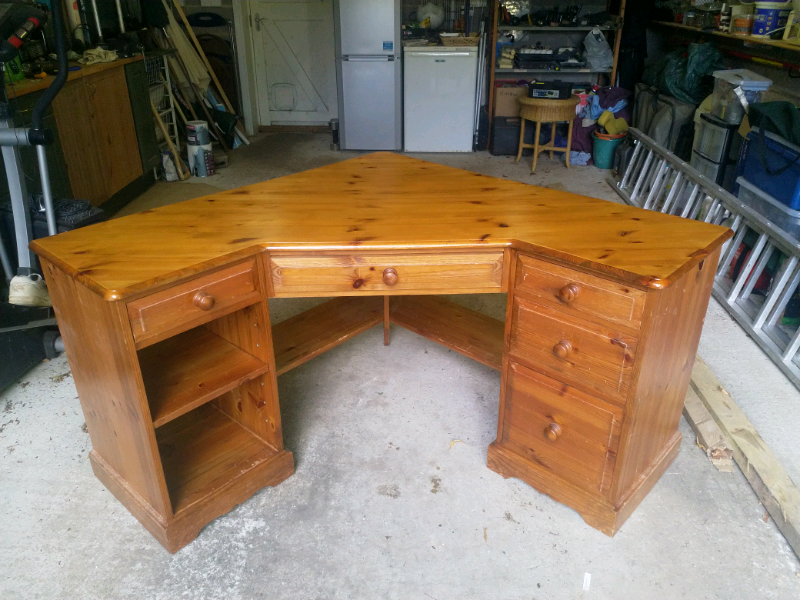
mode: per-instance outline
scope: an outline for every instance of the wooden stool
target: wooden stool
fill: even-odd
[[[552,160],[554,151],[566,153],[566,167],[571,167],[569,159],[574,120],[576,116],[575,108],[580,100],[575,96],[562,100],[519,97],[521,123],[518,153],[515,162],[519,162],[524,148],[530,148],[534,149],[531,171],[535,172],[537,166],[538,156],[541,151],[549,151]],[[555,146],[555,133],[556,123],[564,121],[569,122],[566,149]],[[551,139],[549,145],[539,146],[541,122],[552,122]],[[534,144],[524,144],[525,126],[526,119],[536,122]]]

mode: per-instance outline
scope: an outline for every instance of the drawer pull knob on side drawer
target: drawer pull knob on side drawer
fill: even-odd
[[[551,423],[545,428],[544,432],[545,436],[551,441],[556,441],[560,436],[562,431],[561,426],[556,423]]]
[[[207,311],[213,309],[215,305],[215,297],[203,291],[199,291],[193,296],[193,301],[194,305],[203,310]]]
[[[574,283],[570,283],[559,290],[559,297],[564,303],[568,304],[572,302],[577,299],[580,294],[581,289],[578,285]]]
[[[566,340],[562,340],[553,347],[553,353],[558,357],[562,359],[566,359],[571,353],[573,349],[572,344]]]
[[[399,280],[399,276],[395,268],[388,267],[383,272],[383,280],[386,285],[390,286],[394,286]]]

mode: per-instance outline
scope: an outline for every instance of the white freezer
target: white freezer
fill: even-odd
[[[404,149],[408,152],[471,152],[473,148],[473,136],[478,47],[458,47],[432,46],[428,47],[404,47]]]

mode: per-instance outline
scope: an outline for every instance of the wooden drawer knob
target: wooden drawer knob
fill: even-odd
[[[556,423],[550,423],[544,430],[545,436],[551,441],[556,441],[560,436],[562,431],[561,426]]]
[[[557,356],[562,359],[566,359],[571,353],[573,348],[570,342],[566,340],[562,340],[553,347],[553,353]]]
[[[383,280],[386,285],[390,286],[394,286],[398,282],[399,278],[398,274],[395,268],[386,268],[383,272]]]
[[[559,289],[558,297],[564,302],[568,304],[572,302],[577,299],[580,294],[581,288],[577,284],[571,283]]]
[[[194,305],[203,310],[207,311],[212,309],[215,305],[215,298],[211,295],[203,291],[199,291],[193,296],[193,301]]]

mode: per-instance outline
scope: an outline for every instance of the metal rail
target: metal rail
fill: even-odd
[[[629,134],[634,141],[634,148],[629,161],[617,175],[607,180],[617,193],[628,203],[645,209],[730,227],[735,236],[723,246],[713,288],[713,295],[730,313],[795,385],[800,389],[800,328],[790,319],[784,319],[786,309],[800,285],[800,242],[759,213],[702,175],[688,164],[658,145],[650,138],[637,129],[631,129]],[[770,271],[770,265],[778,265]]]

